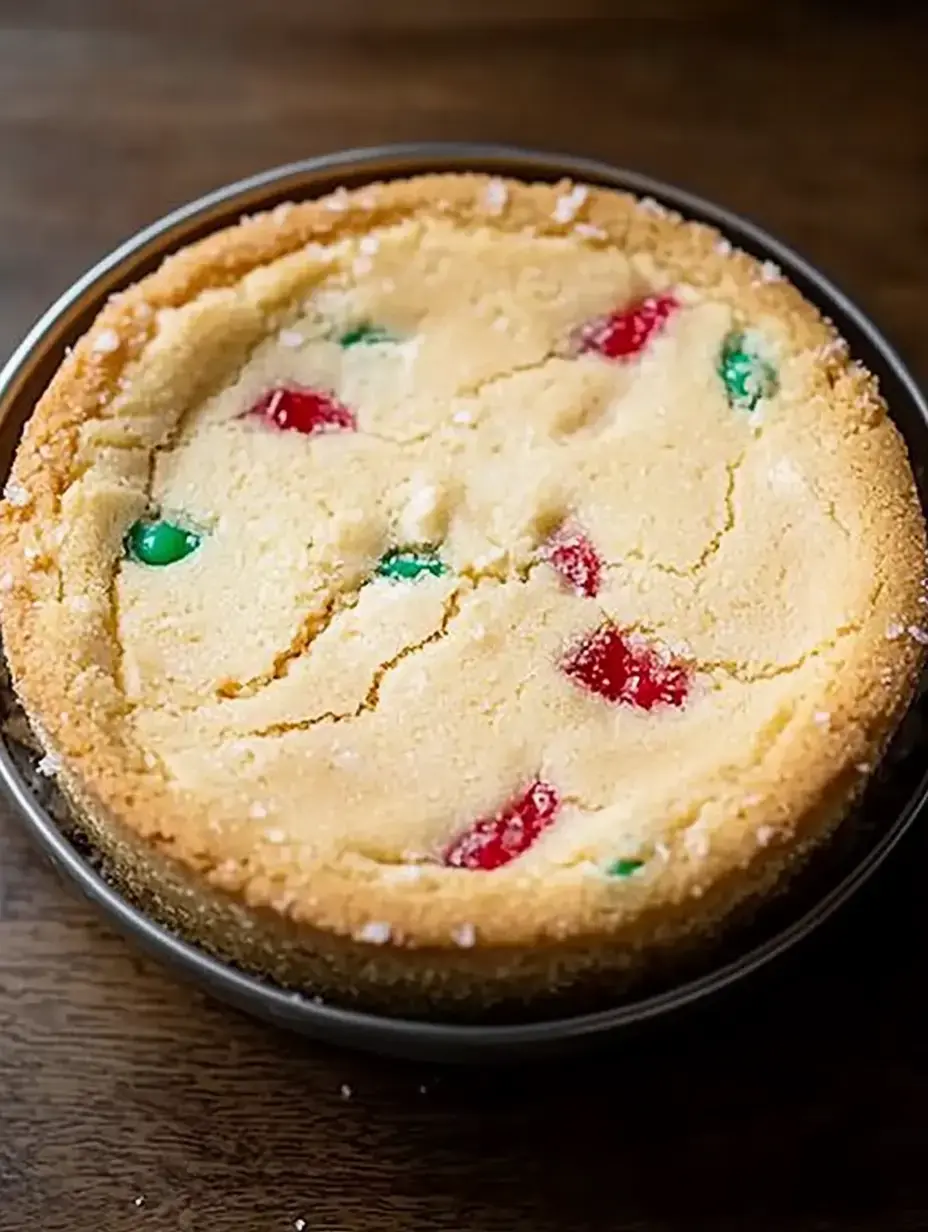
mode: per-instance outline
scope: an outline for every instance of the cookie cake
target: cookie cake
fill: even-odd
[[[62,364],[26,426],[0,512],[2,635],[16,690],[77,821],[120,885],[160,920],[225,958],[304,992],[399,1012],[490,1005],[647,970],[668,953],[709,942],[740,907],[765,901],[848,813],[905,710],[924,654],[925,527],[904,445],[868,372],[780,271],[647,200],[579,184],[535,184],[464,174],[419,176],[276,208],[186,248],[110,303]]]

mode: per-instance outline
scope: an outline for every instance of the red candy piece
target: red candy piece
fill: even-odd
[[[601,580],[602,561],[593,545],[583,532],[577,529],[562,527],[549,541],[544,550],[545,558],[560,576],[577,594],[594,598],[599,592]]]
[[[682,706],[688,696],[690,684],[690,671],[686,665],[667,659],[657,649],[636,635],[629,635],[609,623],[599,627],[568,655],[561,665],[563,671],[576,683],[607,700],[649,711],[659,704]]]
[[[627,308],[589,322],[580,329],[576,342],[581,353],[597,353],[608,359],[619,360],[630,358],[640,353],[654,336],[659,332],[679,305],[677,299],[671,294],[646,297]]]
[[[443,862],[446,866],[473,870],[490,871],[508,863],[527,850],[554,820],[560,806],[558,791],[551,785],[540,780],[535,782],[520,796],[495,815],[478,821],[451,843],[444,853]]]
[[[355,414],[330,394],[310,389],[279,386],[269,391],[247,412],[247,416],[259,418],[279,429],[310,435],[335,430],[356,430]]]

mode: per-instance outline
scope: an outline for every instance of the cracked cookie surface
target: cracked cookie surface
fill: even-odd
[[[275,211],[185,251],[112,304],[63,367],[28,427],[3,513],[4,635],[19,690],[71,793],[106,824],[124,826],[219,890],[316,928],[371,943],[520,947],[572,938],[640,946],[722,914],[838,820],[902,713],[921,658],[925,532],[904,449],[870,379],[796,291],[710,232],[611,192],[447,176],[400,182]]]

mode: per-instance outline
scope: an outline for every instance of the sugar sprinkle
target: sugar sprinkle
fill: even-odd
[[[473,947],[476,941],[476,931],[473,923],[465,922],[452,929],[451,936],[456,945],[463,948],[469,948]]]
[[[12,479],[8,481],[4,490],[4,497],[9,504],[15,507],[25,507],[31,502],[31,494],[19,483]]]
[[[557,199],[552,215],[553,219],[559,223],[567,223],[572,222],[578,211],[585,201],[589,194],[589,189],[583,185],[575,185],[569,192],[564,194]]]
[[[668,213],[667,209],[651,196],[645,196],[640,198],[638,203],[640,208],[653,215],[660,217],[665,217]]]
[[[583,238],[598,239],[608,239],[608,234],[604,229],[593,224],[582,222],[577,222],[574,227],[575,233]]]
[[[321,204],[328,210],[338,212],[348,209],[349,194],[344,187],[340,187],[324,199]]]
[[[504,182],[499,179],[493,179],[487,184],[484,196],[484,206],[489,213],[496,215],[500,214],[505,207],[508,200],[508,190]]]
[[[820,359],[824,361],[843,358],[846,356],[848,349],[847,343],[844,339],[837,337],[821,345],[817,352]]]
[[[388,922],[371,920],[367,922],[355,935],[356,940],[373,944],[382,945],[389,941],[391,936],[391,927]]]
[[[771,260],[765,260],[761,267],[761,282],[768,283],[782,280],[783,276],[782,272],[779,266]]]
[[[62,768],[62,763],[61,759],[58,755],[51,753],[47,753],[36,763],[36,769],[39,774],[48,777],[53,777]]]
[[[112,353],[118,350],[121,344],[119,336],[114,329],[110,328],[101,331],[94,341],[92,349],[95,354],[107,354]]]

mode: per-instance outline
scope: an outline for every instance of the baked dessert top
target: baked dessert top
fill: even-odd
[[[522,946],[563,938],[634,938],[709,919],[775,876],[840,817],[877,759],[910,696],[923,645],[924,526],[904,448],[873,382],[814,308],[771,267],[733,250],[716,232],[624,195],[574,184],[530,185],[471,174],[397,181],[261,214],[185,250],[110,303],[63,364],[27,426],[2,508],[2,630],[16,685],[59,777],[80,808],[247,903],[371,945]]]

